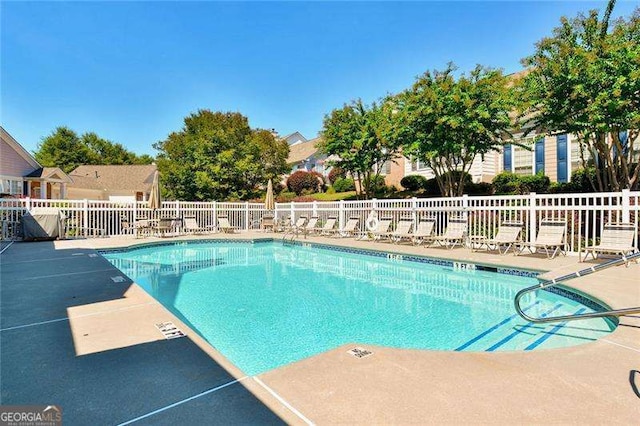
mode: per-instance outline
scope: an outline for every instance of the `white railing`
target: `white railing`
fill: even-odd
[[[640,192],[625,192],[576,194],[534,194],[515,196],[467,196],[447,198],[440,198],[321,202],[306,202],[276,203],[275,211],[271,212],[278,219],[288,219],[293,223],[301,216],[317,216],[321,224],[332,216],[337,217],[341,228],[349,217],[357,216],[363,225],[370,212],[375,211],[379,217],[390,217],[396,220],[402,217],[410,217],[416,222],[423,216],[434,218],[436,222],[436,232],[443,232],[451,216],[462,216],[467,218],[469,226],[469,235],[494,236],[501,222],[518,220],[524,224],[524,241],[534,241],[540,220],[550,218],[567,220],[567,251],[578,252],[586,244],[592,244],[598,239],[604,224],[611,222],[629,222],[638,225],[640,212]],[[26,199],[0,199],[0,217],[2,221],[2,239],[19,238],[19,222],[23,213],[35,207],[58,207],[67,215],[68,237],[83,237],[95,235],[110,236],[126,235],[132,232],[128,225],[141,218],[156,219],[163,217],[181,218],[187,216],[194,216],[201,227],[217,226],[217,217],[227,215],[231,225],[245,231],[259,228],[261,218],[268,212],[262,203],[235,202],[202,202],[164,201],[160,209],[150,210],[146,202],[131,202],[84,200],[48,200]],[[636,234],[635,247],[639,242]]]

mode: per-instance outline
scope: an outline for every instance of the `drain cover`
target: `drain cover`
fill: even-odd
[[[95,254],[89,254],[88,257],[94,258],[98,256],[98,255],[94,253]]]
[[[355,347],[355,348],[348,350],[347,353],[355,357],[356,358],[364,358],[373,354],[374,353],[361,347]]]
[[[185,337],[186,335],[171,322],[165,322],[161,323],[157,323],[156,326],[160,331],[166,339],[172,339],[176,338]]]
[[[125,278],[122,276],[114,276],[110,278],[115,283],[120,283],[125,282]]]

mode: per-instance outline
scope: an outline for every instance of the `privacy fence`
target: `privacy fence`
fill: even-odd
[[[318,216],[320,225],[330,217],[336,217],[341,228],[350,217],[359,217],[362,230],[373,211],[378,218],[390,217],[395,220],[408,217],[416,223],[422,216],[436,220],[436,232],[443,232],[450,217],[464,217],[468,220],[469,235],[494,236],[502,221],[518,221],[523,223],[523,237],[525,241],[534,241],[539,224],[542,219],[566,220],[567,230],[567,251],[577,252],[586,244],[596,243],[604,224],[614,222],[632,223],[639,228],[640,204],[640,192],[624,191],[620,192],[575,194],[532,194],[517,196],[467,196],[448,198],[403,199],[321,202],[307,202],[277,203],[274,211],[266,210],[264,204],[243,202],[202,202],[164,201],[160,209],[150,210],[145,202],[132,202],[81,200],[0,199],[0,212],[3,239],[20,239],[20,219],[24,212],[39,207],[58,207],[67,217],[67,236],[72,237],[103,236],[107,237],[132,234],[132,224],[139,219],[151,219],[195,217],[201,227],[215,227],[219,216],[227,216],[231,224],[241,230],[259,229],[262,217],[272,215],[278,219],[294,222],[302,216]],[[636,234],[636,247],[639,242]]]

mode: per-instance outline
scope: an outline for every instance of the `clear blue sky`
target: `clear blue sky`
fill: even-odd
[[[367,102],[408,87],[417,75],[428,69],[441,68],[452,60],[465,72],[477,63],[503,68],[506,73],[519,71],[521,58],[532,52],[535,41],[550,33],[562,14],[573,16],[579,11],[605,7],[606,2],[515,2],[331,3],[221,3],[197,2],[1,3],[1,125],[29,150],[35,150],[40,140],[61,124],[80,132],[93,131],[136,152],[155,154],[150,145],[182,127],[183,117],[202,108],[243,112],[253,127],[274,128],[283,135],[298,130],[311,139],[321,128],[324,114],[359,96]],[[615,15],[628,15],[639,3],[619,0]]]

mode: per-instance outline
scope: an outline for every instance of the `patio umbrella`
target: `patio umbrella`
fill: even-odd
[[[155,210],[159,209],[161,206],[161,198],[159,180],[159,172],[156,170],[155,172],[149,198],[148,203],[150,209]]]
[[[273,186],[272,181],[270,178],[268,182],[266,197],[265,198],[265,209],[270,211],[275,210],[275,203],[273,191]]]

